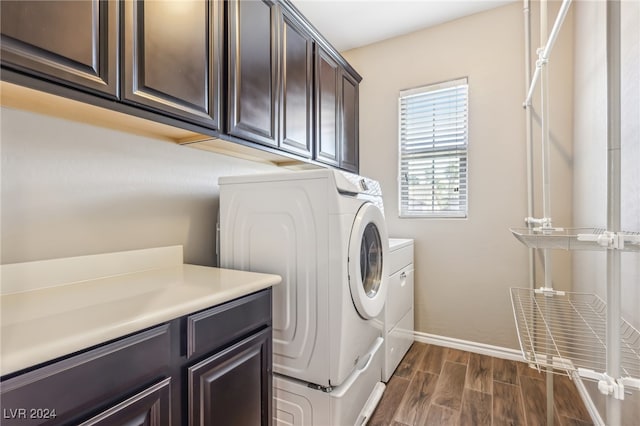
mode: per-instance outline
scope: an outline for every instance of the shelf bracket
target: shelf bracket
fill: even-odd
[[[577,237],[578,241],[595,242],[602,247],[610,249],[624,250],[625,246],[625,243],[640,244],[640,235],[630,235],[623,233],[617,233],[606,231],[600,234],[578,234]]]
[[[600,234],[578,234],[577,237],[578,241],[592,242],[596,242],[599,246],[607,248],[614,248],[615,246],[619,246],[620,243],[618,241],[617,234],[607,231]],[[622,240],[622,246],[624,243]]]
[[[536,62],[536,66],[537,68],[541,68],[548,63],[548,58],[544,56],[545,54],[545,47],[541,47],[536,50],[536,52],[538,55],[538,59]]]
[[[579,376],[589,379],[598,381],[598,390],[604,395],[612,395],[615,399],[624,400],[625,391],[625,387],[633,388],[640,390],[640,379],[628,377],[623,377],[616,379],[613,378],[606,373],[597,373],[592,370],[581,368],[577,369]]]
[[[533,291],[537,294],[543,294],[548,297],[553,296],[564,296],[566,293],[564,291],[554,290],[553,288],[547,287],[541,287]]]
[[[536,225],[537,225],[543,228],[551,228],[552,226],[552,222],[551,218],[549,218],[543,217],[545,218],[526,217],[525,220],[526,225],[530,228],[532,228]]]

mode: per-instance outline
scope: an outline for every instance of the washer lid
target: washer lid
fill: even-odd
[[[386,300],[388,281],[388,274],[386,262],[388,258],[388,239],[385,220],[380,210],[375,204],[367,202],[362,205],[358,211],[352,228],[349,243],[349,284],[352,300],[359,315],[367,320],[380,315]]]

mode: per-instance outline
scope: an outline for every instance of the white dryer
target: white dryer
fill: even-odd
[[[379,325],[374,319],[382,311],[386,298],[389,273],[387,263],[388,239],[379,184],[373,180],[343,172],[327,169],[220,178],[220,267],[273,273],[282,276],[282,283],[273,289],[273,350],[274,372],[327,393],[345,383],[356,373],[365,381],[368,376],[380,378],[380,357],[375,357],[381,332]],[[378,365],[368,367],[374,357]]]

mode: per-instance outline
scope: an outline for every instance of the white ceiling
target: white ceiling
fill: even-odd
[[[518,0],[341,0],[291,0],[295,5],[338,51],[344,51],[408,33],[507,4]]]

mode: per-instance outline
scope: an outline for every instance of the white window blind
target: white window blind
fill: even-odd
[[[447,82],[401,91],[399,101],[399,131],[400,157],[399,171],[400,217],[467,217],[468,188],[467,175],[468,116],[468,89],[467,78]]]

